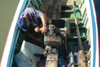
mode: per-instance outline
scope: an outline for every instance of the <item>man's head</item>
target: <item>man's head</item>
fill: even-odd
[[[28,31],[28,29],[27,22],[25,18],[19,18],[17,24],[17,26],[23,30],[24,32]]]

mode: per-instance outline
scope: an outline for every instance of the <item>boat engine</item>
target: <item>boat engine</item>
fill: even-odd
[[[48,26],[49,28],[48,27],[49,30],[44,38],[44,45],[47,46],[60,46],[62,44],[62,40],[60,34],[59,30],[58,32],[55,26],[54,25],[50,25]]]
[[[46,46],[45,49],[44,55],[45,53],[47,57],[46,62],[46,67],[58,67],[58,58],[59,52],[57,48],[58,46],[59,48],[62,44],[62,39],[60,35],[60,33],[56,28],[54,25],[49,25],[48,28],[49,29],[47,33],[46,32],[46,36],[44,36],[44,45]]]

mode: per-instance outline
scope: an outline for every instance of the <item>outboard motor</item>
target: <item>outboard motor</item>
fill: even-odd
[[[59,31],[57,31],[56,27],[54,25],[50,25],[48,26],[49,28],[48,27],[49,30],[44,38],[44,45],[47,46],[60,46],[62,43],[62,41]]]
[[[47,33],[46,32],[46,36],[44,36],[44,45],[46,46],[45,49],[46,51],[45,52],[47,57],[46,62],[46,67],[58,67],[58,53],[59,55],[58,51],[59,52],[56,47],[60,47],[62,44],[62,39],[60,35],[60,33],[56,28],[54,25],[49,25],[48,28],[49,29]]]

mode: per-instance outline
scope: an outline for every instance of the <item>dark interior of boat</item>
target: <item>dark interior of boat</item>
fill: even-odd
[[[60,0],[62,1],[54,0],[45,0],[47,1],[43,0],[42,1],[40,0],[31,0],[29,6],[27,7],[33,7],[31,8],[37,9],[41,11],[52,20],[52,24],[56,26],[59,30],[65,31],[67,36],[67,39],[65,39],[66,41],[61,37],[62,41],[61,39],[61,45],[59,46],[54,46],[51,48],[56,48],[57,52],[57,59],[59,59],[55,62],[58,62],[55,67],[77,67],[82,64],[78,63],[80,62],[79,55],[79,53],[78,55],[80,49],[81,49],[79,45],[79,40],[76,29],[77,30],[76,26],[75,21],[74,9],[71,3],[73,1],[69,0],[70,1],[66,0]],[[85,55],[89,50],[90,46],[88,42],[87,37],[86,38],[87,30],[85,26],[84,28],[84,21],[82,22],[83,19],[81,17],[81,13],[78,5],[75,4],[75,9],[77,20],[78,26],[79,28],[80,38],[84,51]],[[27,39],[27,38],[24,33],[20,29],[20,32],[17,42],[16,48],[14,54],[15,55],[20,52],[23,40],[25,40],[31,43],[32,40]],[[40,58],[40,60],[37,64],[36,66],[39,67],[49,67],[51,66],[46,66],[49,62],[50,61],[46,60],[47,56],[42,55],[34,54],[35,56]],[[17,65],[14,59],[13,60],[12,67],[17,67]],[[40,46],[41,47],[45,49],[46,46],[45,46],[43,42],[42,44],[44,45]],[[37,42],[38,47],[40,43]],[[88,60],[87,56],[86,59],[87,60]],[[67,1],[68,3],[66,6]]]

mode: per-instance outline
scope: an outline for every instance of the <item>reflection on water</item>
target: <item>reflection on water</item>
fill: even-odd
[[[6,41],[7,36],[9,31],[10,26],[13,19],[13,17],[15,13],[17,6],[19,2],[19,0],[0,0],[0,59],[1,61],[2,54]]]

